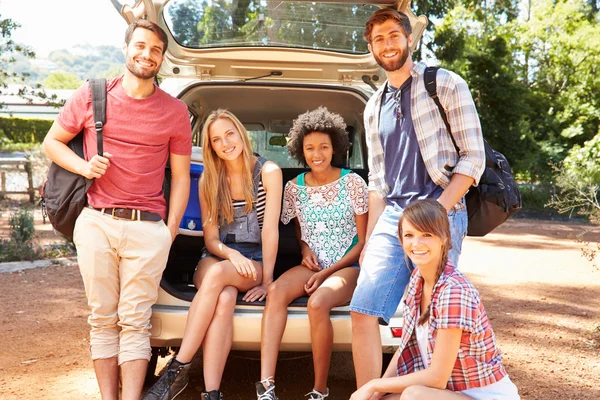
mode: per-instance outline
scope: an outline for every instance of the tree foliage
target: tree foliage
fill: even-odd
[[[44,81],[44,85],[46,89],[77,89],[83,82],[75,74],[56,71],[51,73]]]
[[[485,135],[493,145],[506,154],[522,178],[534,181],[551,179],[553,173],[550,163],[562,161],[574,146],[580,145],[597,135],[600,124],[600,76],[598,72],[600,58],[600,28],[598,24],[598,11],[586,0],[531,0],[522,2],[510,1],[457,1],[435,27],[432,48],[441,65],[460,73],[469,83],[478,107]]]
[[[15,94],[31,101],[35,99],[39,99],[47,101],[51,105],[57,105],[57,95],[48,96],[39,84],[32,86],[21,86],[16,93],[7,93],[8,83],[24,83],[28,77],[28,73],[21,73],[13,71],[9,68],[19,60],[35,57],[35,53],[29,48],[15,42],[12,38],[12,32],[21,26],[10,18],[4,18],[0,11],[0,95],[5,94]],[[0,107],[4,106],[0,101]]]

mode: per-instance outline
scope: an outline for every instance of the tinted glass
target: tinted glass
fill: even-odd
[[[317,3],[296,1],[248,0],[174,0],[169,2],[163,12],[167,25],[177,42],[181,45],[192,48],[237,47],[288,47],[327,50],[349,53],[367,53],[367,44],[362,37],[365,21],[378,8],[373,5],[367,5],[336,3]]]

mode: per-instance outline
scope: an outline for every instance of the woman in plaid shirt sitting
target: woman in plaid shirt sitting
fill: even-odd
[[[369,381],[352,395],[351,400],[443,399],[510,400],[520,398],[516,387],[510,380],[501,362],[501,351],[497,346],[492,328],[478,293],[472,283],[448,261],[448,252],[451,245],[449,224],[446,210],[435,199],[418,200],[407,206],[399,223],[399,237],[406,253],[416,267],[412,274],[402,304],[404,319],[402,336],[399,348],[382,378]]]

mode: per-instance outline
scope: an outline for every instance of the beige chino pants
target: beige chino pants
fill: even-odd
[[[88,322],[91,326],[90,339],[90,348],[92,360],[118,357],[119,365],[128,361],[143,359],[149,360],[151,355],[150,342],[150,327],[151,307],[157,301],[159,283],[166,264],[172,240],[170,232],[163,221],[132,221],[115,219],[111,216],[85,207],[76,222],[74,233],[74,240],[77,250],[79,266],[91,312]]]

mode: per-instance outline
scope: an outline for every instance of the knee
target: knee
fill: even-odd
[[[285,302],[285,294],[286,290],[285,287],[276,281],[268,286],[267,302],[272,303],[278,303]]]
[[[410,386],[405,389],[402,394],[400,398],[402,400],[417,400],[423,398],[425,394],[424,391],[425,391],[423,386],[419,386],[415,385],[416,386]]]
[[[225,261],[221,261],[223,262],[218,262],[210,266],[206,272],[202,280],[196,284],[198,290],[222,289],[226,286],[224,280],[224,278],[227,274],[225,263]]]
[[[308,312],[309,317],[314,316],[326,314],[328,317],[332,307],[328,303],[324,297],[317,294],[313,294],[309,299],[307,306]]]
[[[237,289],[231,286],[226,286],[220,294],[218,299],[216,308],[215,312],[215,316],[231,315],[235,307],[237,300],[237,296],[238,292]]]
[[[378,328],[378,317],[360,313],[358,312],[350,311],[351,318],[353,331],[359,331],[373,329],[373,327]]]

